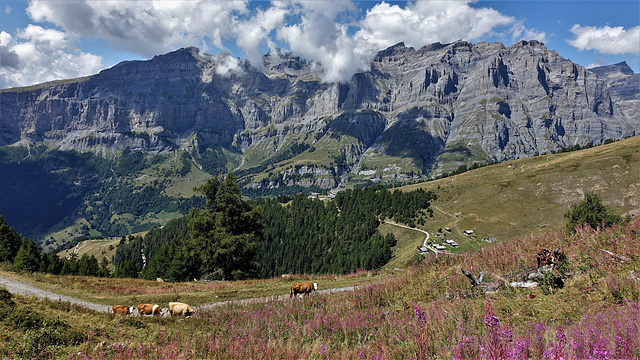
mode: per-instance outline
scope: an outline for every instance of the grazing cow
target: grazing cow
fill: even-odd
[[[184,303],[176,302],[169,302],[168,309],[168,310],[171,315],[184,315],[189,316],[195,313],[195,309],[189,305]]]
[[[114,314],[117,313],[121,313],[127,315],[132,313],[134,309],[133,307],[130,307],[122,305],[113,305],[112,308]]]
[[[307,296],[312,292],[317,290],[317,283],[307,282],[303,283],[297,284],[292,284],[291,286],[290,297],[296,296],[298,294],[303,294]]]
[[[139,314],[146,315],[153,315],[157,314],[160,315],[162,314],[162,310],[160,306],[156,304],[141,304],[138,306],[138,310]]]

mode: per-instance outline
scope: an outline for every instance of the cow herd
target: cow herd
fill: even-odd
[[[156,315],[160,316],[173,315],[181,315],[190,316],[196,313],[196,310],[188,304],[177,302],[169,302],[167,310],[165,312],[158,304],[140,304],[137,308],[137,315],[144,315],[151,316]],[[122,305],[112,305],[112,312],[115,314],[119,313],[121,314],[128,315],[135,314],[135,308]]]
[[[157,315],[162,317],[169,315],[183,315],[188,317],[196,313],[196,309],[185,303],[177,302],[169,302],[168,307],[165,312],[158,304],[139,304],[137,308],[131,307],[124,305],[112,305],[112,311],[114,314],[135,315],[137,309],[137,314],[138,316],[142,315],[151,316]],[[305,282],[304,283],[292,284],[289,297],[294,297],[301,293],[305,297],[318,289],[317,283]]]

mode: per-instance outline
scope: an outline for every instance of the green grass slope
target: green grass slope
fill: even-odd
[[[135,305],[148,302],[166,307],[169,301],[184,301],[196,306],[198,312],[191,318],[176,316],[168,318],[134,317],[94,312],[65,303],[11,295],[0,290],[0,356],[8,358],[135,359],[157,358],[212,359],[448,359],[502,359],[599,358],[636,359],[640,357],[640,305],[640,251],[640,218],[602,230],[581,229],[574,234],[560,232],[524,237],[521,241],[490,244],[481,251],[471,250],[458,256],[428,255],[421,264],[401,271],[361,273],[343,277],[300,277],[249,281],[171,284],[129,279],[99,279],[87,277],[1,274],[22,279],[38,286],[104,304]],[[539,247],[562,248],[568,259],[562,269],[565,279],[564,288],[553,288],[546,282],[533,289],[512,288],[508,284],[536,266],[535,253]],[[317,282],[321,290],[355,283],[361,286],[354,291],[326,294],[312,294],[309,298],[291,299],[274,298],[287,293],[289,284],[307,280]],[[495,291],[487,293],[472,285],[459,269],[473,267],[474,273],[486,272],[485,282],[496,283]],[[266,296],[262,301],[225,303],[219,306],[209,306],[210,302]]]
[[[628,212],[635,214],[640,208],[640,135],[614,143],[573,152],[526,158],[481,168],[444,179],[402,187],[405,192],[419,188],[436,191],[438,198],[433,204],[434,215],[422,228],[432,234],[449,226],[453,231],[444,237],[459,241],[462,249],[483,245],[482,237],[495,237],[499,241],[509,241],[529,235],[564,229],[566,225],[565,213],[573,203],[581,202],[586,192],[591,191],[600,195],[604,203],[612,207],[615,212],[622,215]],[[475,240],[463,234],[463,230],[474,230]]]

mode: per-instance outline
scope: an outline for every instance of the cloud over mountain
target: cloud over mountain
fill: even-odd
[[[576,24],[571,28],[571,32],[577,37],[567,42],[580,50],[594,50],[602,53],[611,54],[623,54],[627,53],[640,54],[640,26],[627,29],[620,26],[616,27],[605,26],[601,27],[583,26]]]
[[[0,32],[0,87],[26,85],[66,78],[78,77],[95,73],[104,68],[101,56],[80,51],[71,46],[66,33],[53,29],[46,29],[36,25],[30,25],[17,32],[15,37],[4,31]]]
[[[197,1],[150,1],[142,0],[114,1],[98,1],[88,0],[66,1],[29,0],[26,12],[34,23],[13,33],[6,31],[0,48],[3,58],[0,74],[0,87],[20,86],[54,79],[88,75],[104,67],[101,57],[79,49],[82,41],[103,41],[113,49],[129,52],[147,58],[183,47],[194,46],[211,53],[222,51],[244,56],[255,68],[262,68],[262,55],[269,49],[282,48],[316,63],[325,81],[347,82],[355,72],[366,71],[376,52],[399,42],[416,48],[435,42],[448,43],[459,39],[475,42],[488,38],[514,41],[535,39],[545,42],[547,34],[543,31],[525,26],[524,20],[509,16],[474,1],[423,1],[407,2],[400,5],[381,2],[364,9],[362,3],[350,1],[276,1],[266,2],[201,0]],[[631,46],[604,47],[617,28],[592,28],[575,25],[573,30],[577,38],[571,42],[576,47],[607,52]],[[625,30],[627,43],[634,42],[640,29]],[[51,63],[57,63],[52,72],[47,65]],[[617,41],[626,37],[618,33]]]

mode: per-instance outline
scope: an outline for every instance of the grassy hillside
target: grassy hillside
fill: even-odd
[[[419,227],[429,232],[432,240],[442,241],[434,235],[437,231],[445,233],[445,239],[453,239],[461,245],[458,249],[448,249],[453,252],[462,252],[469,249],[478,249],[486,245],[482,237],[494,237],[499,241],[511,241],[528,235],[563,230],[567,224],[564,215],[572,203],[581,201],[585,192],[594,191],[619,214],[640,213],[640,143],[640,135],[615,143],[573,152],[522,159],[509,163],[498,164],[481,168],[448,178],[402,187],[401,190],[410,191],[419,188],[435,191],[439,198],[433,202],[434,218],[428,218],[425,225]],[[398,241],[392,261],[387,264],[386,269],[403,268],[415,264],[421,257],[417,256],[416,247],[422,245],[424,237],[421,233],[384,223],[379,229],[382,234],[393,233]],[[189,185],[198,185],[205,180],[194,166],[188,177],[176,179],[171,188],[183,187],[186,192]],[[99,241],[86,243],[79,251],[80,257],[85,251],[101,260],[104,245]],[[464,235],[463,230],[474,229],[474,239]],[[445,226],[452,228],[451,234],[444,231]]]
[[[566,222],[564,215],[571,205],[582,200],[585,192],[592,191],[600,195],[606,205],[610,205],[618,215],[630,212],[637,214],[640,207],[640,135],[610,144],[573,152],[520,159],[513,162],[498,164],[481,168],[448,178],[402,187],[406,191],[422,188],[435,191],[439,198],[432,204],[435,216],[420,227],[432,234],[448,226],[454,231],[446,236],[459,242],[462,249],[483,245],[482,237],[494,237],[501,241],[509,241],[526,236],[531,233],[536,234],[564,229]],[[475,230],[475,241],[461,233],[468,229]]]
[[[136,280],[99,279],[80,277],[30,275],[25,279],[40,286],[105,304],[135,305],[150,301],[165,307],[169,301],[180,300],[190,302],[200,309],[194,317],[148,318],[98,313],[59,302],[43,301],[0,293],[3,299],[0,303],[0,354],[7,358],[136,359],[148,358],[275,359],[403,359],[452,358],[467,359],[640,358],[640,286],[640,218],[629,223],[603,230],[580,229],[576,234],[556,233],[525,237],[519,241],[492,244],[480,251],[471,251],[459,256],[428,255],[421,265],[394,272],[363,273],[345,277],[302,277],[254,281],[170,284]],[[550,248],[562,247],[568,260],[563,270],[566,286],[556,289],[543,281],[537,289],[510,288],[508,282],[521,279],[526,271],[536,266],[535,253],[539,247]],[[323,289],[349,284],[364,285],[355,291],[330,294],[315,294],[307,299],[274,300],[263,303],[228,303],[221,307],[202,306],[211,302],[255,296],[281,295],[287,292],[289,283],[312,279]],[[486,271],[485,282],[497,284],[495,291],[487,294],[472,285],[459,269],[472,267],[474,272]]]
[[[94,256],[98,261],[102,261],[105,256],[110,263],[109,266],[112,271],[115,268],[111,262],[116,253],[117,248],[121,242],[124,244],[130,243],[128,237],[121,237],[119,238],[110,238],[86,240],[78,243],[76,247],[70,248],[57,253],[58,257],[63,258],[68,258],[75,253],[77,259],[81,258],[83,255]],[[148,232],[141,232],[139,233],[131,234],[134,236],[143,236]]]
[[[308,276],[232,282],[159,283],[141,280],[1,273],[52,291],[107,305],[151,302],[166,307],[169,301],[186,301],[200,309],[192,319],[129,317],[97,313],[59,302],[43,301],[0,293],[0,356],[15,358],[180,358],[349,359],[503,358],[526,359],[566,358],[640,358],[640,218],[608,229],[580,229],[575,233],[566,232],[563,215],[571,203],[580,202],[585,191],[594,191],[618,213],[638,211],[638,137],[578,152],[518,160],[515,169],[500,164],[417,186],[438,192],[434,216],[423,228],[432,233],[448,225],[454,231],[445,237],[457,239],[462,245],[456,256],[430,253],[417,262],[414,247],[422,242],[422,234],[386,223],[379,230],[394,233],[398,239],[396,254],[385,270],[342,276]],[[521,281],[535,267],[538,248],[562,249],[567,258],[561,269],[564,287],[553,287],[550,278],[543,277],[536,289],[511,288],[510,282]],[[354,292],[314,295],[307,299],[275,300],[263,303],[228,303],[219,307],[203,305],[229,300],[286,295],[291,283],[309,280],[318,282],[320,290],[360,284]],[[485,273],[484,283],[493,286],[489,293],[471,284],[460,268]],[[473,240],[461,234],[461,230],[474,229],[477,237]],[[498,242],[492,244],[481,241],[481,236],[497,236]]]

